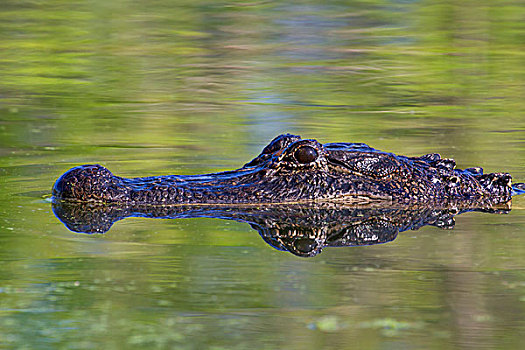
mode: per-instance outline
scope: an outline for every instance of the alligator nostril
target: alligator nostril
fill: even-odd
[[[295,158],[299,163],[306,164],[310,163],[317,159],[318,155],[317,151],[312,147],[308,146],[304,146],[295,151],[294,156]]]

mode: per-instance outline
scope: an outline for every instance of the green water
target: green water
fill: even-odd
[[[509,171],[516,180],[525,181],[525,5],[520,1],[247,1],[48,1],[2,0],[0,11],[0,347],[19,349],[285,349],[443,349],[466,348],[521,349],[525,332],[525,198],[515,198],[512,212],[504,216],[470,212],[457,217],[455,230],[446,231],[431,227],[401,233],[393,243],[368,247],[328,248],[315,258],[305,259],[272,249],[246,224],[210,219],[157,220],[134,217],[117,223],[104,235],[74,234],[53,216],[48,198],[54,180],[71,166],[99,162],[121,176],[203,173],[237,168],[255,156],[275,136],[286,131],[324,142],[365,142],[376,148],[413,156],[435,151],[456,159],[459,167],[482,166],[488,171]]]

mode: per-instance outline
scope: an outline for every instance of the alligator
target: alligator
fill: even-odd
[[[441,208],[413,205],[404,205],[383,207],[375,203],[359,206],[343,203],[320,203],[260,205],[240,206],[210,205],[204,206],[198,205],[165,206],[89,203],[62,201],[53,202],[53,211],[59,220],[69,229],[74,232],[93,234],[102,234],[108,231],[116,221],[132,217],[172,219],[193,218],[217,218],[236,221],[250,224],[253,229],[257,230],[265,242],[275,249],[288,252],[301,257],[312,257],[317,255],[326,247],[346,247],[381,244],[393,241],[400,232],[418,229],[427,225],[445,229],[452,229],[455,224],[455,216],[468,211],[478,211],[502,214],[510,211],[510,203],[482,209]]]
[[[453,159],[443,158],[437,153],[428,154],[418,157],[409,157],[381,151],[362,143],[330,143],[322,144],[313,139],[302,139],[299,135],[283,134],[275,138],[263,149],[262,153],[238,170],[201,175],[174,175],[132,178],[126,178],[113,175],[108,169],[99,165],[83,165],[70,169],[57,180],[53,188],[53,196],[55,200],[108,203],[162,205],[185,205],[284,203],[339,202],[360,204],[381,201],[389,201],[447,206],[459,201],[462,205],[485,206],[508,202],[513,194],[522,193],[525,189],[524,183],[511,185],[511,176],[507,173],[494,173],[484,174],[481,167],[458,170]]]

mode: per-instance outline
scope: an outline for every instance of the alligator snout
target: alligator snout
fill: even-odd
[[[55,198],[60,199],[84,201],[104,201],[104,195],[108,189],[108,184],[112,183],[114,178],[113,174],[105,167],[97,165],[84,165],[72,168],[62,175],[55,183],[53,187],[52,193]]]

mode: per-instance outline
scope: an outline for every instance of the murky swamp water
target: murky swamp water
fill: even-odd
[[[313,258],[304,258],[270,247],[249,224],[210,218],[174,219],[129,218],[118,222],[105,234],[72,233],[53,215],[49,198],[53,181],[71,166],[99,162],[121,176],[206,173],[237,168],[253,158],[277,134],[288,132],[325,142],[364,142],[376,148],[410,156],[434,152],[456,159],[459,167],[483,166],[487,171],[508,171],[519,181],[525,181],[525,7],[522,2],[386,1],[215,2],[211,1],[25,1],[4,0],[0,6],[0,327],[0,347],[23,349],[162,348],[193,349],[288,349],[340,348],[372,349],[521,348],[525,331],[525,198],[516,196],[509,214],[466,213],[457,216],[454,230],[443,230],[432,226],[401,232],[395,240],[385,244],[359,247],[327,248]]]

